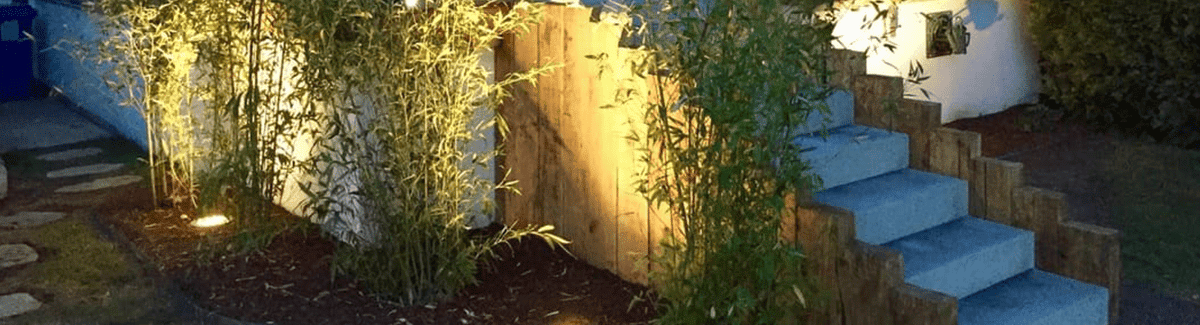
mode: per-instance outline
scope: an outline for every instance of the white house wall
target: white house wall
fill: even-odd
[[[96,74],[97,67],[82,65],[69,54],[70,46],[66,40],[96,41],[101,36],[98,28],[89,15],[82,10],[53,2],[34,0],[29,3],[36,9],[38,14],[34,24],[34,35],[38,37],[39,51],[36,57],[36,77],[61,91],[68,98],[88,113],[115,129],[120,135],[146,148],[146,130],[145,121],[137,110],[119,105],[115,95]]]
[[[39,13],[35,27],[41,49],[37,57],[37,77],[48,84],[61,90],[65,96],[103,123],[110,125],[123,137],[131,140],[146,149],[146,124],[141,114],[136,109],[119,105],[115,95],[96,74],[97,68],[82,65],[69,54],[70,47],[66,40],[96,41],[100,36],[99,28],[83,10],[51,2],[36,0],[30,2]],[[312,218],[311,211],[305,211],[304,206],[308,201],[299,184],[314,181],[311,175],[295,173],[287,176],[283,190],[276,203],[294,214]],[[495,129],[491,127],[484,130],[481,138],[468,144],[469,153],[482,153],[492,150],[495,145]],[[293,143],[292,154],[294,159],[302,160],[313,156],[311,138],[302,136]],[[494,57],[492,51],[485,51],[482,55],[480,64],[488,70],[488,82],[494,82]],[[475,167],[476,173],[491,183],[495,181],[494,160],[489,160],[484,167]],[[494,213],[487,211],[486,215],[472,217],[471,226],[482,227],[492,223]],[[480,106],[472,124],[476,125],[491,117],[492,110]],[[351,219],[350,231],[362,232],[364,226]],[[285,103],[280,109],[297,109],[296,103]],[[292,63],[278,68],[291,72]],[[492,191],[486,191],[487,200],[495,196]],[[193,108],[193,112],[202,113],[202,109]],[[351,202],[352,209],[361,209]],[[193,107],[204,104],[192,102]],[[201,148],[209,144],[197,143]],[[352,187],[357,184],[346,184]]]
[[[906,76],[911,62],[919,62],[930,77],[919,86],[930,92],[929,101],[940,102],[943,108],[941,122],[947,123],[955,120],[998,112],[1014,105],[1036,101],[1039,90],[1039,76],[1036,53],[1026,28],[1028,0],[930,0],[903,2],[898,7],[898,28],[894,39],[897,47],[893,53],[879,46],[867,59],[867,73],[877,75]],[[971,38],[966,54],[926,58],[925,52],[926,40],[925,18],[922,14],[947,10],[962,18]],[[834,46],[859,51],[868,51],[872,42],[860,30],[865,18],[873,17],[876,13],[870,5],[842,16],[833,34],[841,41]],[[906,85],[906,92],[925,100],[916,86]],[[883,26],[877,23],[873,28],[872,35],[881,35]]]

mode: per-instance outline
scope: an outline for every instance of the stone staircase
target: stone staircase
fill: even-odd
[[[832,113],[828,116],[813,116],[800,131],[805,134],[793,142],[808,150],[801,155],[824,182],[824,188],[812,197],[817,203],[840,208],[852,214],[854,240],[870,249],[899,252],[903,283],[953,298],[957,303],[956,315],[932,318],[953,320],[960,324],[1105,324],[1109,322],[1109,289],[1037,269],[1034,232],[983,219],[968,212],[970,183],[966,180],[910,168],[910,143],[925,144],[910,139],[908,134],[856,124],[856,105],[882,102],[876,99],[855,98],[854,92],[840,90],[827,99]],[[855,313],[851,304],[845,304],[846,314]],[[901,323],[901,317],[897,316],[888,323]],[[892,315],[904,314],[899,310],[893,310]],[[853,291],[842,288],[843,294]]]

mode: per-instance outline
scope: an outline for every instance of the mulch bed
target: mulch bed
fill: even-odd
[[[647,288],[623,281],[611,273],[591,266],[560,249],[553,249],[539,238],[528,238],[497,247],[498,258],[480,264],[477,284],[466,288],[449,300],[426,305],[405,307],[375,298],[352,278],[334,276],[329,270],[336,244],[305,221],[277,207],[272,216],[289,224],[265,249],[237,254],[213,242],[230,234],[229,229],[200,230],[189,225],[191,213],[167,207],[152,209],[146,188],[110,196],[114,199],[94,213],[130,244],[152,273],[168,280],[190,304],[219,316],[206,315],[207,321],[291,324],[625,324],[647,323],[657,315]]]

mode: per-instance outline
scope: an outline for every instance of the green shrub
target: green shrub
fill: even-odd
[[[101,0],[92,9],[106,36],[96,47],[80,43],[80,58],[99,61],[113,70],[102,71],[123,104],[136,108],[145,116],[154,184],[172,198],[229,214],[239,232],[229,239],[243,250],[267,246],[284,225],[267,217],[271,204],[279,199],[288,178],[293,176],[310,200],[304,208],[345,244],[340,246],[332,268],[340,274],[355,276],[380,296],[409,305],[451,296],[474,279],[476,262],[499,242],[532,233],[556,245],[566,241],[548,233],[553,227],[521,231],[508,230],[477,240],[466,236],[468,218],[492,212],[488,193],[513,187],[510,181],[497,186],[475,171],[498,152],[468,153],[468,144],[494,126],[502,137],[507,130],[497,113],[476,122],[476,107],[495,109],[513,83],[530,81],[545,69],[505,76],[491,84],[479,58],[502,33],[521,32],[539,17],[539,6],[524,2],[510,3],[444,0],[414,9],[392,0]],[[488,7],[511,6],[512,10],[490,11]]]
[[[446,298],[474,280],[476,263],[501,236],[475,242],[466,235],[469,218],[492,212],[488,195],[499,187],[476,172],[476,166],[495,156],[497,152],[468,153],[469,142],[485,136],[485,129],[494,125],[501,136],[507,131],[499,114],[492,114],[481,123],[473,121],[478,107],[495,110],[507,95],[506,86],[531,79],[541,70],[498,78],[496,83],[487,82],[487,71],[479,64],[482,53],[505,32],[522,32],[539,17],[539,7],[521,1],[510,11],[489,12],[486,7],[497,3],[477,3],[473,0],[442,0],[424,8],[408,8],[391,0],[346,0],[340,1],[280,0],[288,18],[284,25],[293,36],[305,42],[304,64],[299,71],[302,95],[310,99],[305,105],[328,106],[316,144],[318,155],[308,169],[318,179],[307,187],[312,207],[328,230],[347,243],[339,247],[334,265],[336,273],[355,276],[380,296],[408,305]],[[499,188],[511,189],[511,183],[503,183]],[[560,243],[562,239],[538,232]]]
[[[303,128],[316,121],[315,113],[289,109],[297,100],[285,71],[297,64],[302,43],[290,39],[273,23],[278,12],[277,3],[269,0],[101,0],[90,4],[89,9],[103,36],[94,44],[76,41],[76,56],[88,65],[100,67],[96,73],[102,77],[122,105],[138,110],[145,119],[148,155],[155,200],[165,196],[182,209],[198,208],[200,213],[219,212],[230,216],[239,231],[260,233],[258,237],[269,238],[279,229],[265,221],[271,204],[282,195],[284,181],[295,169],[299,160],[290,149]],[[253,241],[255,247],[269,241]]]
[[[1030,9],[1031,32],[1041,55],[1042,90],[1055,104],[1062,105],[1071,115],[1083,117],[1095,123],[1153,136],[1158,140],[1179,145],[1200,145],[1200,58],[1200,22],[1194,18],[1200,16],[1200,2],[1185,0],[1169,0],[1150,2],[1131,0],[1033,0]]]
[[[659,76],[658,97],[646,100],[646,132],[633,137],[645,145],[642,158],[647,164],[639,189],[652,203],[663,207],[679,221],[678,238],[669,236],[662,244],[662,253],[653,257],[652,282],[665,302],[660,322],[668,324],[771,324],[790,319],[798,319],[820,300],[812,276],[804,273],[802,252],[794,245],[782,242],[778,235],[786,195],[795,194],[804,199],[819,184],[804,161],[798,159],[801,149],[791,144],[794,127],[815,111],[828,111],[821,100],[830,91],[824,82],[830,74],[824,64],[830,47],[832,26],[810,19],[819,1],[789,1],[791,7],[774,0],[752,1],[651,1],[636,11],[635,21],[643,21],[641,33],[648,55],[634,65]],[[667,85],[677,85],[678,97],[667,97]]]

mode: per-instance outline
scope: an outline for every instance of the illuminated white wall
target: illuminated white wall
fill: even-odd
[[[69,55],[70,47],[66,40],[99,41],[101,34],[95,23],[87,13],[73,6],[64,5],[54,1],[29,1],[38,13],[33,25],[35,37],[42,38],[38,41],[39,51],[35,59],[35,77],[56,88],[88,114],[126,138],[146,149],[146,131],[145,122],[138,110],[120,106],[117,97],[105,84],[96,71],[98,67],[81,64]]]
[[[39,12],[35,28],[42,48],[37,57],[38,70],[37,77],[52,86],[62,90],[64,95],[103,124],[110,126],[124,137],[146,148],[146,123],[138,110],[119,105],[117,97],[98,76],[97,69],[79,63],[67,53],[70,49],[65,40],[98,41],[102,35],[91,17],[77,7],[59,4],[58,2],[36,0],[30,2]],[[308,199],[301,189],[301,184],[313,181],[313,176],[300,173],[289,174],[277,203],[291,212],[301,216],[312,217],[312,212],[304,209]],[[288,148],[294,160],[305,160],[316,154],[312,149],[312,138],[302,135]],[[489,128],[482,133],[483,138],[468,145],[470,153],[481,153],[494,149],[494,128]],[[494,54],[488,51],[483,53],[480,64],[489,71],[489,83],[493,79]],[[494,179],[494,160],[489,160],[485,166],[476,168],[477,174],[490,181]],[[493,220],[492,213],[472,217],[471,225],[475,227],[487,226]],[[281,59],[272,61],[283,65],[267,68],[290,73],[297,63]],[[478,124],[490,117],[491,110],[479,107],[474,123]],[[201,118],[206,118],[202,110],[203,102],[191,102],[192,110]],[[298,102],[287,102],[276,108],[296,111],[300,107]],[[351,222],[350,231],[362,232],[363,225]],[[291,85],[285,85],[285,92],[291,92]],[[488,191],[484,194],[490,199],[494,192]],[[203,149],[209,143],[196,143]],[[210,121],[201,125],[212,125]]]
[[[930,77],[919,86],[931,92],[929,100],[942,103],[942,123],[998,112],[1014,105],[1036,101],[1039,90],[1039,76],[1036,53],[1027,30],[1027,0],[914,0],[898,5],[898,25],[894,41],[898,45],[893,53],[881,47],[869,55],[867,62],[867,73],[876,75],[905,76],[911,62],[919,62]],[[926,58],[925,49],[926,30],[924,13],[931,13],[950,10],[962,19],[971,37],[966,54]],[[873,17],[876,13],[870,5],[842,16],[833,34],[839,38],[840,44],[835,42],[835,47],[864,51],[870,49],[872,41],[860,29],[865,18]],[[914,86],[908,85],[905,92],[918,95],[917,99],[925,99]],[[877,24],[871,30],[871,35],[881,35],[884,26]]]

